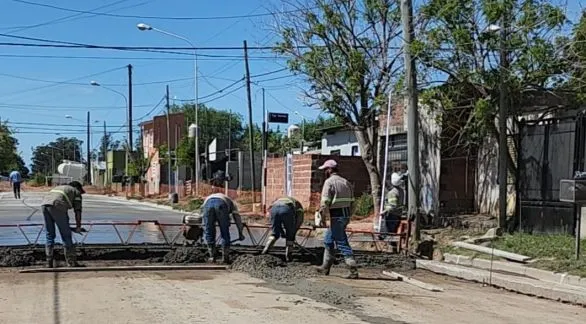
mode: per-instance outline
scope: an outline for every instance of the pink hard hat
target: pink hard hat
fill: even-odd
[[[326,161],[318,168],[321,170],[329,168],[336,168],[337,166],[337,162],[331,159]]]

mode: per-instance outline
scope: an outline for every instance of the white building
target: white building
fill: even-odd
[[[338,126],[329,128],[323,129],[321,144],[321,155],[357,156],[360,156],[359,146],[355,134],[355,132],[343,126]]]

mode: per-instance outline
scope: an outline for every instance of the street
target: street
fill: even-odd
[[[102,221],[118,221],[153,220],[169,223],[180,223],[182,214],[179,212],[147,205],[136,201],[128,200],[118,197],[113,197],[87,194],[83,196],[83,222]],[[42,214],[40,210],[40,204],[45,193],[41,192],[22,192],[20,201],[14,198],[11,192],[0,193],[0,223],[4,224],[15,223],[21,223],[29,221],[34,222],[43,222]]]
[[[139,220],[157,221],[170,224],[179,224],[182,220],[182,213],[176,211],[118,197],[113,197],[85,194],[83,200],[83,206],[82,223],[103,223],[95,226],[83,225],[90,231],[87,235],[84,242],[98,244],[117,244],[129,237],[133,227],[128,225],[117,225],[116,228],[107,224],[113,222],[135,222]],[[38,236],[38,243],[44,244],[44,233],[42,233],[43,216],[40,207],[44,192],[22,192],[20,201],[14,198],[11,192],[2,192],[0,196],[0,225],[21,224],[28,225],[19,228],[11,227],[0,228],[0,245],[20,245],[33,242]],[[164,239],[158,227],[151,223],[146,223],[136,228],[132,236],[133,243],[149,242],[154,243],[163,243]],[[175,237],[180,227],[168,227],[163,228],[169,237]],[[73,212],[70,211],[70,223],[74,222]],[[82,237],[74,234],[74,240],[79,241]],[[29,226],[33,224],[40,224],[35,226]]]
[[[328,304],[319,296],[309,296],[287,290],[279,290],[278,286],[250,277],[243,273],[222,271],[110,272],[22,274],[12,270],[0,272],[0,323],[142,323],[147,322],[164,323],[370,323],[381,324],[404,323],[435,323],[439,324],[474,323],[581,323],[586,315],[585,308],[530,297],[426,273],[415,275],[420,279],[445,288],[444,292],[434,293],[397,281],[379,280],[372,274],[365,280],[348,281],[339,277],[340,271],[331,277],[310,279],[310,287],[330,286],[334,294],[342,290],[352,291],[354,306],[341,306]]]

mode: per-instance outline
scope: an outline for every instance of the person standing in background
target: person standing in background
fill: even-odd
[[[20,199],[22,177],[19,171],[15,170],[10,173],[9,178],[10,183],[12,187],[15,199]]]

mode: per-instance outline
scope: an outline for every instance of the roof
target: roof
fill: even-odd
[[[331,134],[339,131],[349,131],[350,129],[348,126],[344,125],[340,125],[336,126],[333,126],[320,129],[320,130],[322,134],[327,133]]]

